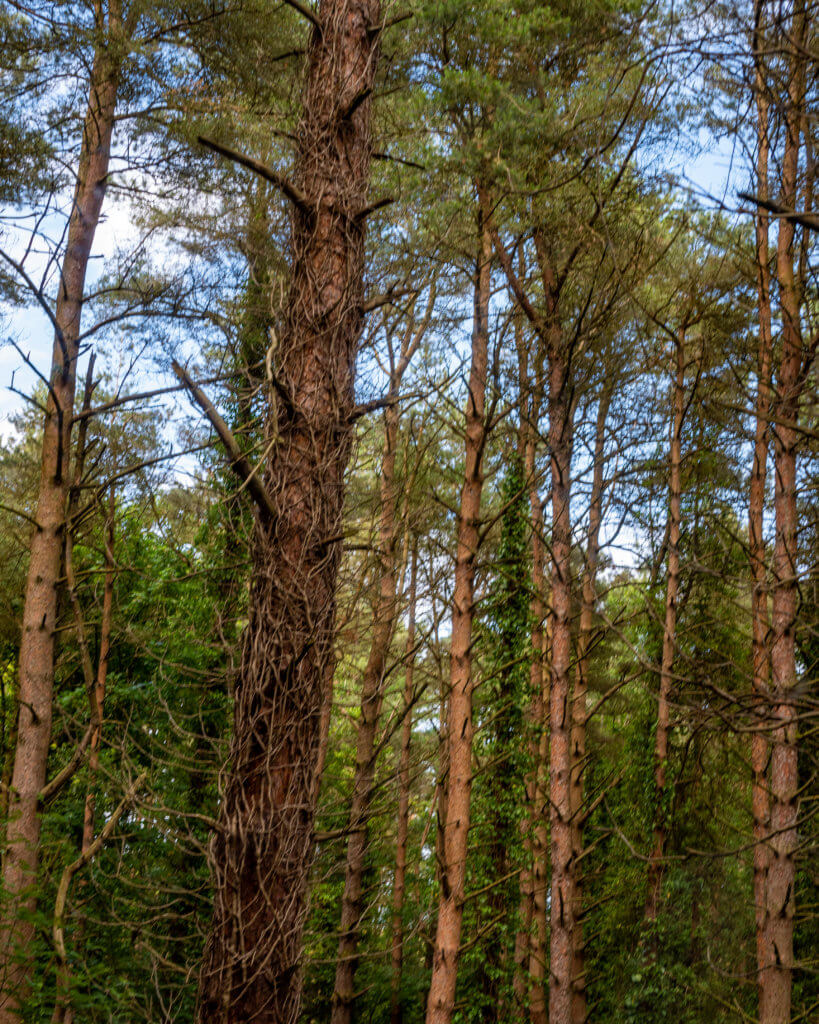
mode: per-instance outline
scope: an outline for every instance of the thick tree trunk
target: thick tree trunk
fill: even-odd
[[[797,504],[796,451],[798,440],[799,395],[803,382],[803,349],[800,316],[800,286],[794,270],[795,225],[784,217],[779,223],[776,267],[781,318],[782,348],[773,409],[775,537],[772,595],[771,699],[771,753],[770,860],[768,865],[762,947],[767,961],[763,966],[759,1016],[760,1024],[787,1024],[790,1020],[794,959],[793,939],[794,929],[798,800],[797,724],[793,693],[796,682],[795,627],[797,608]],[[805,91],[805,50],[808,21],[803,3],[796,4],[787,44],[792,54],[785,121],[785,135],[782,168],[782,201],[790,209],[796,209],[801,120]]]
[[[594,624],[597,573],[599,557],[599,540],[603,500],[606,422],[612,395],[611,385],[606,384],[600,397],[597,412],[592,487],[590,499],[587,543],[582,586],[582,599],[577,645],[576,671],[572,706],[571,750],[572,765],[571,788],[572,838],[574,865],[574,902],[572,1024],[586,1024],[587,1009],[582,911],[583,902],[581,857],[583,850],[583,829],[584,775],[586,759],[586,739],[589,654]]]
[[[18,1004],[27,991],[32,963],[27,954],[34,936],[35,889],[40,835],[38,796],[45,783],[51,732],[57,604],[69,480],[70,437],[74,404],[81,314],[88,266],[106,188],[120,68],[120,13],[118,0],[110,0],[105,35],[94,56],[75,191],[55,311],[55,337],[43,437],[41,474],[36,515],[37,528],[32,535],[19,658],[19,710],[3,873],[5,903],[0,928],[0,1024],[18,1024]]]
[[[410,573],[409,616],[405,653],[404,704],[398,772],[398,808],[395,867],[393,885],[391,961],[392,965],[390,1018],[391,1024],[402,1024],[403,1018],[400,995],[403,966],[403,912],[405,897],[409,811],[410,754],[412,733],[412,707],[414,695],[414,661],[417,583],[417,544],[413,544]]]
[[[358,946],[363,905],[362,887],[366,857],[369,811],[374,783],[377,729],[383,698],[387,662],[397,614],[396,508],[395,466],[399,427],[398,392],[414,347],[408,347],[410,335],[408,330],[400,361],[391,374],[389,396],[393,401],[384,412],[384,438],[380,482],[379,560],[380,564],[379,592],[371,628],[372,640],[367,664],[364,670],[357,738],[355,771],[349,820],[346,866],[335,980],[331,1011],[331,1024],[351,1024],[355,994],[354,982],[358,961]]]
[[[681,482],[682,428],[685,409],[685,330],[681,328],[675,341],[675,372],[672,404],[673,416],[669,460],[669,519],[667,576],[657,722],[655,734],[654,767],[654,786],[655,816],[652,851],[648,867],[648,886],[644,917],[648,924],[656,922],[660,906],[663,866],[667,835],[666,790],[670,724],[670,712],[676,644],[677,610],[680,576]]]
[[[756,414],[753,460],[749,489],[749,555],[752,583],[751,599],[753,688],[757,718],[751,740],[752,806],[754,841],[753,874],[759,1005],[764,1002],[763,990],[766,980],[765,965],[772,961],[772,951],[766,947],[765,918],[767,873],[770,857],[767,837],[770,829],[769,768],[770,748],[767,730],[770,672],[770,626],[768,608],[766,555],[764,537],[764,512],[768,454],[768,425],[771,401],[770,388],[772,350],[771,279],[769,261],[769,215],[760,207],[755,218],[759,331]],[[769,110],[766,81],[762,65],[761,0],[755,0],[756,28],[754,44],[756,71],[755,81],[757,118],[757,193],[768,200]]]
[[[570,495],[573,430],[568,357],[560,330],[553,327],[548,347],[549,371],[548,411],[552,498],[551,620],[552,657],[550,690],[549,783],[551,877],[549,991],[549,1024],[571,1024],[574,914],[574,862],[571,821],[571,734],[570,671],[572,662],[571,597],[572,592]]]
[[[483,479],[482,459],[485,437],[484,415],[488,352],[488,316],[490,295],[492,246],[482,201],[479,210],[479,245],[474,284],[474,322],[472,340],[472,356],[466,412],[465,470],[460,504],[452,617],[450,660],[450,684],[447,722],[446,809],[438,913],[432,972],[426,1010],[426,1024],[450,1024],[454,1008],[462,920],[472,777],[472,702],[474,683],[472,668],[472,636],[474,587]]]
[[[278,408],[270,412],[271,451],[264,478],[276,515],[257,518],[252,547],[253,569],[249,612],[236,691],[230,769],[212,850],[216,889],[214,917],[201,975],[198,1020],[204,1024],[296,1024],[301,1000],[301,944],[317,791],[316,779],[322,707],[332,669],[336,577],[340,554],[344,474],[351,446],[355,364],[362,322],[365,224],[371,150],[371,95],[378,55],[379,0],[321,0],[309,43],[303,111],[297,137],[296,186],[286,188],[294,203],[291,239],[292,279],[275,373]]]

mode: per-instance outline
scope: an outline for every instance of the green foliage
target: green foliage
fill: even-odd
[[[502,505],[501,534],[486,583],[487,596],[480,622],[481,677],[476,704],[476,771],[472,792],[472,822],[466,886],[467,902],[464,917],[464,952],[460,958],[459,992],[469,994],[457,1018],[461,1021],[494,1020],[499,1008],[513,1006],[514,946],[519,924],[518,914],[520,874],[526,860],[521,843],[527,812],[525,776],[531,770],[530,739],[531,723],[527,722],[530,694],[531,639],[529,534],[530,530],[528,489],[522,459],[516,452],[509,458],[498,492]]]

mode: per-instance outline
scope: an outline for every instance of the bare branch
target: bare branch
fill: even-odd
[[[300,0],[283,0],[283,3],[296,11],[313,24],[313,25],[320,33],[323,31],[321,22],[317,14],[308,6],[300,2]]]
[[[797,224],[809,230],[819,232],[819,215],[792,211],[778,202],[743,192],[738,192],[738,197],[742,200],[756,205],[787,220]]]
[[[307,196],[286,178],[263,162],[234,150],[206,137],[199,135],[196,140],[204,147],[254,172],[278,188],[288,200],[304,212],[309,213],[314,210],[314,204],[310,202]]]
[[[269,493],[244,455],[230,429],[203,391],[191,379],[183,367],[174,360],[172,366],[174,371],[211,423],[231,459],[231,468],[242,481],[262,514],[272,522],[276,517],[276,510]]]

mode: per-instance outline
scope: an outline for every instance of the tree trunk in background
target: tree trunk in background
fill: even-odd
[[[426,1024],[450,1024],[454,1008],[462,920],[472,777],[472,700],[474,684],[472,669],[472,636],[474,589],[483,479],[482,462],[486,426],[484,418],[488,352],[488,317],[490,296],[492,244],[486,220],[487,211],[483,199],[478,207],[479,246],[475,270],[472,354],[465,422],[465,468],[459,515],[450,651],[450,686],[447,721],[446,810],[437,925],[431,978],[426,1011]]]
[[[549,717],[549,786],[551,875],[549,989],[549,1024],[571,1024],[574,914],[574,873],[571,820],[571,736],[570,671],[572,662],[571,607],[572,581],[571,553],[572,543],[570,505],[573,432],[569,358],[559,326],[553,326],[548,340],[549,386],[548,398],[550,463],[552,492],[551,631],[552,648]]]
[[[89,740],[88,777],[83,817],[83,826],[80,854],[90,859],[95,838],[96,790],[103,720],[104,705],[111,640],[114,584],[116,572],[114,558],[116,493],[113,486],[109,489],[104,538],[104,577],[99,650],[96,671],[87,684],[91,735]],[[68,960],[62,960],[57,967],[57,996],[51,1024],[73,1024],[75,1017],[70,1001],[70,988],[71,970]],[[81,646],[87,656],[81,613],[78,609],[78,630]],[[82,462],[75,477],[76,496],[79,495],[82,477]],[[74,937],[77,944],[83,930],[83,919],[79,918]],[[85,446],[85,418],[80,427],[82,451]],[[70,536],[66,540],[66,566],[68,571],[70,559],[68,551]],[[72,591],[74,585],[72,568],[68,584]],[[91,377],[92,359],[89,369],[89,385]],[[68,506],[72,510],[73,494]],[[90,400],[90,386],[86,392]],[[90,660],[86,674],[90,671]]]
[[[535,477],[535,450],[534,439],[527,454],[526,469],[530,485],[529,496],[532,521],[532,663],[530,674],[532,734],[530,743],[531,771],[527,794],[530,811],[532,868],[529,918],[534,927],[534,934],[529,936],[529,947],[526,961],[530,985],[530,1018],[533,1024],[546,1024],[546,951],[548,920],[547,903],[547,795],[544,774],[548,758],[548,725],[546,719],[548,704],[548,675],[544,671],[547,643],[544,623],[546,612],[544,597],[544,569],[545,565],[543,509]]]
[[[676,367],[672,398],[673,415],[669,462],[669,510],[668,561],[657,724],[655,733],[654,776],[655,819],[653,835],[653,846],[648,867],[648,886],[644,917],[647,923],[654,924],[657,919],[660,903],[667,830],[666,800],[667,766],[670,726],[670,708],[676,644],[677,606],[679,592],[680,572],[681,482],[682,427],[685,410],[685,329],[681,328],[674,343]]]
[[[112,486],[109,491],[109,501],[105,524],[104,585],[99,651],[94,691],[91,697],[93,708],[92,721],[94,726],[89,745],[89,779],[85,804],[81,852],[86,853],[95,838],[96,778],[99,767],[99,759],[110,648],[115,572],[114,552],[116,497]]]
[[[771,301],[771,279],[769,261],[769,214],[759,207],[755,220],[759,329],[756,414],[753,459],[749,488],[749,555],[752,583],[751,597],[753,688],[758,714],[751,740],[752,794],[753,831],[754,835],[753,872],[759,1006],[764,1002],[763,989],[766,982],[765,966],[772,960],[772,950],[766,948],[765,918],[767,874],[770,856],[767,838],[770,827],[770,802],[768,773],[770,749],[767,727],[770,673],[770,624],[768,611],[767,570],[764,534],[764,512],[768,454],[768,426],[771,398],[770,387],[772,348]],[[755,0],[754,62],[756,66],[755,85],[757,117],[757,193],[763,199],[769,199],[768,167],[769,151],[769,103],[761,53],[762,44],[761,25],[762,1]]]
[[[531,530],[531,655],[528,721],[529,772],[525,781],[526,813],[523,823],[523,840],[526,862],[520,877],[519,923],[515,946],[516,967],[513,989],[517,1012],[523,1018],[528,1004],[533,1024],[546,1024],[544,929],[541,925],[546,916],[544,857],[546,839],[544,825],[545,802],[541,781],[541,742],[544,732],[544,583],[543,512],[540,498],[536,465],[538,425],[543,396],[543,372],[544,354],[541,346],[536,347],[532,379],[528,370],[528,348],[522,322],[519,317],[514,325],[520,379],[522,383],[520,443],[530,506]],[[525,278],[525,266],[521,249],[518,271],[521,280]],[[532,935],[533,924],[537,932]]]
[[[530,1024],[547,1024],[547,974],[549,931],[549,835],[548,828],[550,732],[551,624],[548,618],[541,628],[541,638],[539,681],[541,686],[539,711],[540,717],[536,724],[537,733],[535,771],[535,811],[533,835],[533,928],[529,958],[530,996]],[[541,609],[545,613],[548,604],[544,578],[541,574],[540,593]],[[536,550],[542,574],[545,568],[544,545],[541,539]],[[542,508],[539,527],[543,528]],[[539,657],[536,649],[534,657]]]
[[[771,852],[767,875],[763,950],[769,961],[764,965],[759,1012],[760,1024],[786,1024],[790,1021],[794,960],[793,937],[794,930],[798,797],[797,716],[792,694],[797,681],[795,653],[795,625],[797,610],[797,536],[796,449],[801,435],[795,427],[799,413],[799,395],[803,382],[803,348],[800,317],[801,287],[794,270],[795,225],[783,217],[779,222],[776,266],[781,319],[782,344],[775,399],[773,403],[775,539],[772,594],[771,699]],[[791,56],[786,109],[781,184],[782,201],[788,209],[797,209],[800,133],[806,76],[805,50],[808,34],[808,20],[803,3],[796,3],[790,30],[782,43]]]
[[[253,539],[250,605],[235,699],[231,765],[211,853],[216,878],[214,916],[201,974],[198,1019],[202,1024],[296,1024],[301,1000],[301,946],[316,799],[322,708],[333,666],[333,630],[336,578],[340,555],[344,473],[351,448],[355,365],[362,322],[365,221],[371,152],[371,97],[379,46],[379,0],[322,0],[309,41],[303,112],[296,139],[297,156],[291,241],[292,274],[278,364],[273,369],[280,390],[269,419],[272,447],[263,478],[275,508],[274,518],[257,517]]]
[[[404,702],[398,774],[398,811],[396,845],[396,857],[393,887],[392,922],[392,961],[390,1024],[402,1024],[403,1018],[400,997],[403,963],[403,912],[405,897],[408,833],[409,823],[409,783],[410,753],[412,733],[412,707],[414,692],[414,659],[417,581],[417,544],[413,544],[411,560],[409,602],[409,617],[405,653],[405,673]]]
[[[355,994],[354,982],[358,961],[358,948],[363,902],[362,886],[365,867],[369,810],[374,784],[377,728],[383,699],[386,667],[397,614],[396,505],[395,469],[399,427],[398,394],[405,371],[423,333],[423,329],[412,339],[411,329],[406,332],[399,362],[392,370],[388,398],[392,400],[384,412],[384,441],[381,465],[379,547],[380,583],[371,629],[372,640],[367,664],[363,676],[360,715],[357,732],[355,771],[348,828],[347,854],[334,991],[332,999],[331,1024],[351,1024]]]
[[[600,531],[604,482],[605,444],[606,422],[612,395],[612,385],[607,381],[600,396],[597,413],[592,486],[590,501],[587,544],[583,577],[580,622],[577,640],[577,662],[572,706],[571,753],[572,765],[571,792],[572,836],[574,875],[574,903],[572,1024],[586,1024],[587,1009],[582,911],[582,871],[580,860],[583,850],[583,831],[584,775],[586,756],[586,742],[588,675],[588,660],[594,624]]]
[[[18,1004],[28,989],[32,964],[27,954],[34,937],[35,890],[40,834],[38,796],[45,783],[51,734],[56,622],[69,478],[70,440],[74,404],[81,315],[87,270],[107,184],[111,142],[121,66],[121,20],[118,0],[109,0],[107,25],[100,25],[102,36],[94,55],[72,211],[70,216],[55,312],[56,326],[42,446],[42,462],[36,515],[37,529],[32,533],[19,659],[19,712],[3,871],[4,906],[0,929],[0,1024],[19,1024]]]

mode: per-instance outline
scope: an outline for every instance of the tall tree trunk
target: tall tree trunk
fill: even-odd
[[[670,723],[670,711],[676,644],[677,610],[680,579],[681,482],[682,429],[685,407],[685,328],[680,328],[674,343],[676,364],[672,401],[673,415],[669,459],[669,511],[668,556],[664,621],[657,722],[655,734],[654,767],[655,817],[653,835],[653,845],[648,867],[648,885],[644,916],[647,923],[656,923],[660,906],[663,866],[667,836],[666,792]]]
[[[753,689],[758,714],[751,740],[752,806],[754,841],[753,866],[758,998],[760,1006],[764,1001],[763,990],[766,983],[765,967],[772,959],[772,950],[766,948],[765,918],[767,874],[770,856],[767,838],[770,827],[769,768],[770,746],[767,731],[767,713],[769,702],[770,661],[766,555],[764,536],[764,511],[768,453],[768,425],[771,399],[770,390],[772,347],[771,301],[771,280],[769,260],[769,216],[760,206],[755,220],[759,329],[756,412],[753,460],[749,489],[749,555],[752,583],[751,597]],[[757,116],[757,191],[761,198],[768,200],[769,120],[768,87],[762,61],[762,0],[756,0],[754,41],[755,93]]]
[[[530,673],[532,735],[530,744],[531,770],[528,793],[531,818],[531,849],[532,865],[529,919],[534,930],[530,933],[527,963],[530,986],[529,1013],[532,1024],[547,1024],[546,978],[548,919],[547,896],[547,860],[548,856],[546,770],[548,759],[548,673],[544,671],[546,652],[548,644],[544,622],[546,614],[544,591],[544,572],[545,566],[543,509],[535,477],[535,449],[533,443],[527,453],[526,467],[530,482],[529,498],[532,521],[532,662]]]
[[[27,993],[32,963],[28,954],[34,935],[35,888],[40,836],[39,794],[45,783],[51,734],[57,604],[69,480],[70,439],[75,393],[81,315],[87,270],[107,184],[111,142],[121,66],[121,22],[119,0],[109,0],[107,25],[100,25],[101,39],[94,54],[76,183],[55,310],[55,336],[43,434],[41,473],[36,514],[37,527],[32,535],[19,656],[19,710],[3,873],[5,905],[0,923],[0,1024],[18,1024],[20,1003]]]
[[[87,791],[84,806],[80,857],[90,860],[95,839],[96,791],[108,665],[110,650],[115,574],[114,551],[116,498],[113,486],[109,489],[108,504],[105,521],[103,600],[100,627],[100,643],[96,671],[87,681],[91,735],[89,743]],[[63,958],[57,968],[57,997],[51,1024],[74,1024],[74,1013],[70,1003],[70,964]],[[80,645],[88,657],[80,609],[77,605],[77,622]],[[69,569],[70,536],[66,538],[66,562],[68,585],[73,591],[73,568]],[[82,467],[75,477],[75,485],[79,493]],[[82,932],[82,919],[77,928],[78,937]],[[90,659],[86,675],[90,676]],[[88,421],[84,420],[81,426],[81,434],[83,428]]]
[[[549,863],[550,859],[548,822],[549,786],[548,776],[550,755],[550,701],[551,667],[549,656],[551,649],[551,621],[547,618],[540,631],[541,648],[539,653],[535,650],[534,657],[540,659],[539,680],[540,685],[539,718],[536,723],[537,739],[535,746],[535,777],[534,826],[532,834],[533,860],[532,905],[533,927],[528,961],[530,984],[529,1017],[532,1024],[548,1024],[547,976],[549,933]],[[540,540],[537,551],[540,567],[540,600],[542,612],[546,611],[548,600],[543,574],[545,561],[543,544]],[[539,529],[543,530],[543,518],[541,510]]]
[[[374,784],[377,728],[383,699],[386,667],[397,614],[396,507],[395,467],[399,428],[398,394],[405,371],[421,339],[425,325],[412,337],[411,324],[404,337],[400,359],[391,371],[388,404],[384,414],[384,437],[380,481],[379,561],[380,565],[379,592],[371,628],[371,647],[362,682],[360,717],[357,731],[356,760],[349,820],[346,864],[336,971],[330,1024],[351,1024],[355,994],[354,982],[358,961],[358,948],[363,902],[362,886],[366,859],[369,810]]]
[[[201,973],[198,1021],[210,1024],[296,1024],[301,1000],[301,945],[317,792],[316,779],[322,705],[333,666],[333,627],[343,505],[343,481],[351,447],[355,365],[362,322],[365,225],[371,151],[371,97],[379,47],[379,0],[321,0],[309,41],[303,112],[296,138],[296,184],[285,189],[294,203],[291,239],[292,277],[275,374],[278,398],[269,418],[272,447],[263,478],[276,512],[271,518],[258,514],[253,537],[250,606],[236,691],[230,769],[212,849],[216,893],[213,922]]]
[[[801,290],[794,271],[795,225],[783,217],[779,222],[776,267],[781,318],[782,346],[775,398],[773,404],[775,538],[772,595],[771,698],[771,856],[767,873],[763,950],[769,961],[764,965],[759,1012],[760,1024],[787,1024],[790,1020],[794,960],[793,939],[794,928],[798,799],[797,719],[792,693],[796,683],[795,626],[797,607],[797,506],[796,451],[798,440],[799,393],[802,385],[803,348],[800,317]],[[781,186],[782,200],[788,209],[796,209],[801,120],[805,94],[805,53],[808,20],[804,4],[796,3],[789,33],[783,42],[790,59]]]
[[[545,1024],[546,1015],[544,929],[540,925],[546,916],[544,860],[545,842],[541,741],[544,734],[544,581],[543,512],[539,491],[536,465],[538,425],[543,395],[543,349],[538,345],[531,379],[528,368],[528,343],[519,317],[514,324],[521,392],[521,408],[520,443],[530,506],[531,532],[531,655],[528,718],[529,744],[529,769],[525,782],[526,806],[522,836],[526,860],[520,876],[519,921],[514,953],[516,966],[513,989],[517,1015],[523,1018],[528,1003],[533,1024]],[[521,246],[518,270],[520,280],[525,278],[525,265]]]
[[[431,978],[426,1011],[426,1024],[450,1024],[454,1008],[462,920],[472,777],[472,746],[473,736],[472,703],[474,683],[472,668],[472,635],[475,571],[479,534],[481,497],[483,484],[482,461],[486,427],[484,419],[488,352],[488,318],[490,294],[492,245],[487,223],[485,204],[481,199],[478,216],[479,242],[474,281],[474,315],[471,364],[465,422],[465,465],[459,512],[450,651],[450,684],[447,721],[446,810],[437,925]]]
[[[572,1024],[585,1024],[587,1015],[582,909],[582,870],[580,860],[583,850],[583,826],[584,776],[586,757],[587,696],[588,688],[588,661],[594,623],[604,480],[606,422],[612,395],[612,385],[606,382],[599,400],[596,424],[592,487],[590,499],[588,533],[582,587],[582,597],[577,649],[576,671],[572,706],[571,749],[572,767],[571,788],[572,840],[574,863],[574,903]]]
[[[86,854],[95,838],[96,796],[95,788],[99,766],[99,759],[110,648],[115,574],[114,552],[116,500],[114,488],[109,489],[107,516],[105,521],[104,562],[104,586],[99,650],[94,690],[91,696],[93,707],[92,715],[93,729],[89,745],[89,780],[85,804],[81,852]]]
[[[403,966],[403,912],[405,897],[408,833],[409,827],[409,784],[410,754],[412,731],[412,706],[414,695],[414,660],[417,582],[417,543],[413,543],[410,572],[409,617],[405,653],[405,668],[404,701],[398,773],[398,808],[395,867],[393,885],[391,961],[392,965],[390,1018],[391,1024],[402,1024],[403,1018],[400,996]]]
[[[572,592],[570,495],[573,430],[568,356],[560,328],[553,326],[548,341],[549,378],[548,404],[550,461],[552,494],[551,625],[552,654],[550,691],[549,780],[551,877],[549,1024],[571,1024],[574,914],[574,862],[571,821],[571,736],[570,671],[572,662],[571,597]]]

